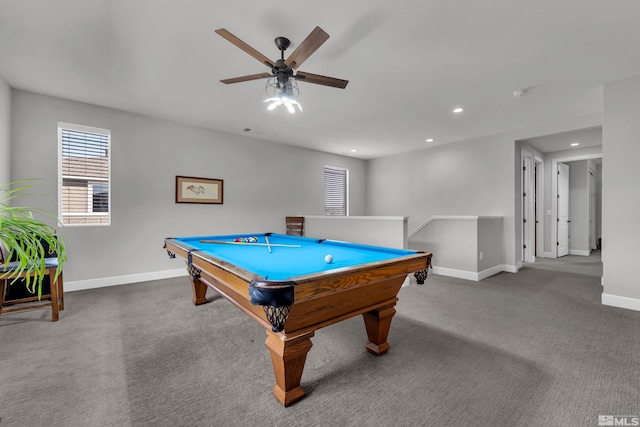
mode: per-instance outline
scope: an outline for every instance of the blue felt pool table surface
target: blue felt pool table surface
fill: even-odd
[[[255,233],[253,234],[242,234],[175,238],[175,240],[191,247],[195,250],[232,264],[267,280],[289,280],[299,276],[370,263],[394,259],[415,254],[415,251],[357,244],[332,240],[327,240],[278,234],[267,234],[271,248],[271,253],[266,245],[265,233]],[[235,244],[205,243],[200,240],[212,240],[232,243],[237,238],[248,238],[256,236],[258,244]],[[325,260],[326,255],[331,255],[334,260],[328,264]],[[290,245],[299,247],[285,247],[276,245]]]

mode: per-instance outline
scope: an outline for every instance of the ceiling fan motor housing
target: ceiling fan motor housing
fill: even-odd
[[[274,39],[274,42],[278,49],[282,51],[283,53],[290,45],[290,40],[284,37],[278,37]]]

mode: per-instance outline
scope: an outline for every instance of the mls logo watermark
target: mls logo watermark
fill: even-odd
[[[598,415],[598,426],[640,426],[640,416],[625,416],[603,415]]]

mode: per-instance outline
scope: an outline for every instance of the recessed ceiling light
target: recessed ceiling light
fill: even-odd
[[[353,153],[358,152],[356,151],[358,150],[354,149],[349,150]]]
[[[428,143],[433,142],[434,142],[434,139],[432,138],[428,138],[427,137],[426,142],[430,142]]]
[[[528,89],[518,89],[520,90],[516,90],[513,92],[512,93],[515,98],[520,98],[520,97],[528,95]]]
[[[575,143],[571,143],[572,148],[573,147],[581,145],[577,142],[573,142]]]
[[[455,113],[460,113],[464,111],[465,110],[461,107],[457,107],[452,110],[454,114]]]

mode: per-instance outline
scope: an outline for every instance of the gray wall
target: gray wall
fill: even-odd
[[[478,272],[478,220],[473,216],[466,219],[437,219],[430,223],[422,232],[417,234],[409,243],[410,248],[418,250],[426,250],[433,253],[433,267],[439,269],[438,274],[442,274],[442,269],[448,269],[460,272]]]
[[[322,215],[324,200],[323,167],[329,165],[348,168],[350,172],[350,212],[354,215],[364,215],[366,165],[364,161],[188,126],[111,109],[15,90],[12,97],[12,127],[11,178],[39,177],[48,180],[54,187],[57,180],[57,123],[64,122],[109,129],[112,136],[112,226],[65,227],[60,231],[67,244],[69,261],[65,269],[65,281],[76,281],[129,275],[183,268],[183,264],[169,260],[162,246],[164,237],[222,233],[284,231],[284,216],[305,213]],[[217,178],[224,180],[224,205],[175,204],[175,175]],[[57,209],[54,203],[42,206],[52,210]]]
[[[443,215],[500,216],[504,218],[503,225],[504,264],[515,265],[515,245],[514,226],[516,189],[515,146],[514,139],[505,135],[496,135],[426,149],[369,161],[367,173],[367,183],[366,211],[368,215],[408,215],[410,232],[431,216]]]
[[[483,253],[483,259],[478,259],[478,264],[477,271],[481,272],[485,270],[501,264],[504,258],[503,247],[501,239],[503,230],[502,224],[502,220],[487,218],[480,218],[478,221],[478,251]]]
[[[11,89],[2,77],[0,75],[0,186],[9,182],[10,178],[10,128],[11,106]]]
[[[638,162],[640,155],[640,76],[604,85],[603,169],[602,174],[602,230],[603,288],[603,302],[622,304],[626,302],[633,303],[636,310],[640,310],[640,281],[636,267],[640,256],[640,246],[637,241],[640,234],[640,222],[637,217],[640,210],[640,193],[636,185],[640,180],[640,169]],[[635,301],[628,301],[629,297]]]

